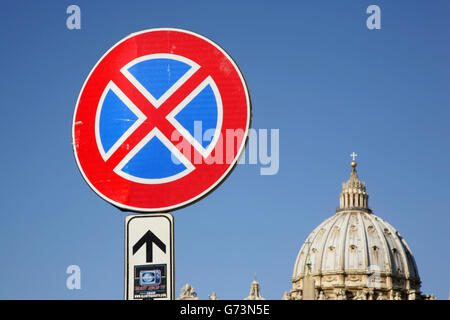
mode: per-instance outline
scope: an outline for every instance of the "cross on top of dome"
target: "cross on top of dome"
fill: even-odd
[[[355,168],[357,164],[355,161],[355,158],[359,155],[354,152],[351,154],[349,155],[351,156],[353,161],[351,163],[352,168],[355,169]]]

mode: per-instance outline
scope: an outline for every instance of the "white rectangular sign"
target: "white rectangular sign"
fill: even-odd
[[[174,262],[174,220],[172,214],[140,214],[127,216],[125,222],[125,300],[142,300],[146,299],[163,300],[171,300],[175,299]]]

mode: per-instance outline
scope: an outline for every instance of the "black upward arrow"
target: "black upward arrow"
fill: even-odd
[[[133,256],[145,243],[146,245],[146,261],[147,263],[152,262],[153,257],[152,254],[153,254],[152,249],[152,244],[155,243],[165,254],[166,252],[166,245],[156,236],[155,236],[149,229],[133,247]]]

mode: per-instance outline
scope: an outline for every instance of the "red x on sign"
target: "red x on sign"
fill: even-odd
[[[230,172],[244,148],[249,128],[251,115],[249,94],[244,79],[237,66],[224,50],[209,39],[188,31],[176,29],[152,29],[130,35],[111,48],[94,67],[84,84],[78,99],[73,122],[73,141],[75,157],[80,171],[91,188],[101,197],[121,209],[135,211],[167,211],[187,205],[203,197],[217,186]]]

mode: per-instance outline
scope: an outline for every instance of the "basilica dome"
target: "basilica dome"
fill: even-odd
[[[352,169],[349,180],[343,184],[340,196],[340,206],[334,215],[323,222],[309,235],[300,250],[295,263],[292,280],[293,286],[291,293],[293,299],[302,299],[307,281],[312,281],[313,299],[410,299],[414,300],[420,298],[420,280],[416,264],[411,251],[406,242],[397,230],[384,220],[377,216],[369,209],[365,183],[359,180],[356,169],[356,162],[351,162]]]

